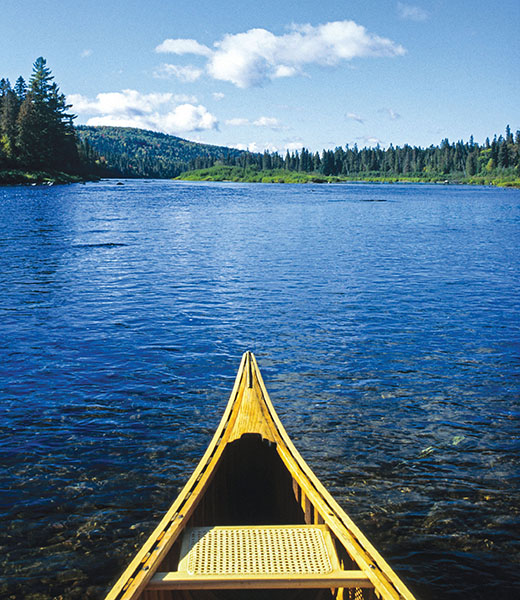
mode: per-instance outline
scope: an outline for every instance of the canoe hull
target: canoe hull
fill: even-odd
[[[291,442],[271,403],[254,357],[250,352],[244,354],[230,399],[220,424],[204,456],[190,479],[159,525],[108,595],[105,600],[205,600],[251,598],[295,599],[309,600],[330,598],[364,600],[378,598],[397,600],[414,600],[413,595],[317,479]],[[330,554],[335,564],[328,573],[318,573],[314,570],[276,573],[243,573],[239,576],[229,572],[201,573],[183,573],[183,540],[188,531],[194,528],[249,528],[257,532],[266,527],[280,527],[288,530],[299,527],[324,528],[332,541]],[[266,552],[265,544],[260,549],[250,548],[240,553],[241,558],[252,552]],[[229,553],[229,547],[218,551],[224,554]]]

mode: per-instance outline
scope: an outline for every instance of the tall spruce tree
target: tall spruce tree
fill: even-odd
[[[17,95],[19,99],[25,97],[21,103],[17,124],[17,138],[20,154],[20,158],[24,165],[33,168],[46,168],[68,170],[77,166],[79,161],[73,124],[74,115],[68,114],[67,110],[71,107],[66,102],[66,98],[60,91],[43,57],[39,57],[34,63],[27,93],[23,80],[17,82]]]
[[[13,90],[16,95],[20,105],[26,97],[27,91],[27,86],[25,81],[23,77],[19,76],[15,83]]]

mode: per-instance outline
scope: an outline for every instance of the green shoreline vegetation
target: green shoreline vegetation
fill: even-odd
[[[212,167],[184,172],[175,178],[176,180],[191,181],[233,182],[254,183],[282,183],[286,184],[331,183],[420,183],[490,185],[502,187],[520,187],[520,178],[493,176],[454,177],[450,176],[408,176],[402,175],[384,176],[379,173],[358,174],[349,176],[341,175],[323,175],[318,172],[310,173],[294,172],[281,169],[260,170],[256,167],[250,167],[245,168],[234,166],[218,165]]]
[[[196,181],[229,181],[275,183],[374,182],[387,183],[401,182],[418,183],[452,183],[520,187],[520,130],[514,137],[508,125],[504,136],[494,136],[492,142],[487,138],[484,145],[476,144],[471,136],[469,142],[450,143],[447,138],[438,146],[423,148],[406,145],[402,148],[391,145],[385,149],[380,147],[359,149],[355,146],[313,153],[303,148],[300,152],[286,153],[284,158],[277,153],[244,153],[237,157],[229,157],[225,160],[207,160],[197,159],[191,163],[192,169],[180,174],[176,179]]]

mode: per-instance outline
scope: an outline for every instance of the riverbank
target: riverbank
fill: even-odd
[[[216,165],[208,168],[184,172],[179,175],[175,180],[194,181],[223,181],[253,183],[330,183],[353,182],[382,183],[444,183],[478,185],[491,185],[501,187],[513,187],[520,188],[520,178],[497,175],[465,177],[452,175],[446,176],[433,174],[421,176],[386,176],[375,174],[358,174],[350,176],[328,176],[316,172],[312,173],[297,171],[291,171],[283,169],[259,170],[252,167],[243,167],[223,165]]]
[[[99,178],[91,175],[85,175],[71,174],[59,171],[30,171],[14,169],[10,170],[0,170],[0,185],[36,185],[40,184],[47,185],[75,183],[97,180]]]

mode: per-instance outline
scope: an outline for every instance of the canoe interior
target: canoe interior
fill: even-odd
[[[256,434],[245,434],[241,438],[230,443],[226,446],[210,484],[197,506],[187,526],[192,527],[215,526],[278,525],[321,524],[323,520],[315,508],[302,495],[301,489],[288,471],[278,454],[276,445]],[[277,600],[323,600],[335,598],[349,600],[372,600],[376,598],[372,589],[356,589],[346,590],[317,589],[283,590],[243,590],[145,591],[139,596],[143,600],[239,600],[245,599],[258,600],[263,598]],[[178,567],[181,541],[180,537],[159,566],[157,571],[176,571]],[[341,544],[335,543],[336,550],[343,569],[357,568]]]

